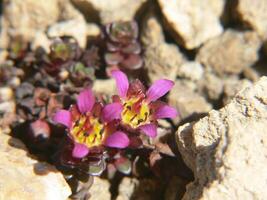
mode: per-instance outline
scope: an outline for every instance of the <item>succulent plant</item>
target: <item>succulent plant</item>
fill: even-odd
[[[68,79],[72,85],[78,87],[84,87],[91,84],[95,77],[94,73],[99,64],[99,57],[97,48],[91,48],[85,49],[80,48],[76,40],[72,38],[68,37],[63,37],[55,40],[51,45],[49,54],[45,54],[39,57],[38,62],[38,66],[41,66],[42,70],[38,70],[39,74],[37,75],[36,80],[39,80],[43,78],[47,79],[46,85],[50,84],[55,88]],[[48,76],[52,77],[49,81]]]
[[[124,22],[120,21],[118,22],[111,23],[105,26],[106,44],[105,61],[108,66],[107,70],[108,74],[112,70],[116,69],[120,69],[124,71],[132,70],[136,70],[142,67],[143,63],[142,57],[140,56],[141,52],[141,46],[138,40],[138,24],[134,21],[126,21]]]

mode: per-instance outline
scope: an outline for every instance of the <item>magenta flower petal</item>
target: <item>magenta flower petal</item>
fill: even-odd
[[[67,127],[68,128],[72,127],[71,126],[71,113],[69,111],[65,110],[61,110],[57,111],[55,115],[54,115],[52,120],[56,123],[59,123]]]
[[[115,102],[116,103],[112,103],[105,106],[102,111],[102,120],[105,122],[109,122],[115,119],[120,119],[121,117],[121,113],[123,109],[123,107],[121,103]]]
[[[74,147],[72,151],[72,156],[76,158],[82,158],[86,156],[89,152],[89,151],[88,147],[83,144],[77,143],[76,144],[75,142]]]
[[[157,80],[148,90],[146,94],[147,96],[148,102],[154,101],[165,95],[166,93],[170,91],[174,84],[174,82],[170,80],[164,79],[159,79],[161,80]]]
[[[138,127],[141,131],[142,132],[148,136],[153,138],[156,137],[157,133],[157,126],[154,124],[145,124],[147,125],[143,125]]]
[[[126,97],[129,86],[128,78],[127,77],[122,71],[118,70],[115,70],[111,72],[113,78],[115,78],[118,92],[119,96],[123,97],[124,98]]]
[[[77,103],[79,110],[81,113],[85,113],[91,111],[92,108],[95,102],[95,98],[92,91],[90,90],[92,89],[86,89],[82,91],[79,95],[77,101]]]
[[[156,111],[154,114],[155,119],[168,118],[175,118],[178,114],[176,109],[170,106],[166,105],[161,105]]]
[[[105,145],[109,147],[120,148],[124,148],[128,146],[130,142],[128,137],[124,132],[118,131],[114,133],[107,138],[105,142]]]

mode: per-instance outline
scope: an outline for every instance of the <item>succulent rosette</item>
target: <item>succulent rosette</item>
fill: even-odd
[[[109,113],[102,112],[102,105],[99,103],[97,103],[91,89],[84,89],[79,95],[77,99],[77,104],[71,106],[69,110],[60,110],[54,115],[53,120],[55,122],[64,125],[68,130],[68,135],[73,143],[72,155],[74,158],[81,159],[85,157],[91,153],[89,152],[95,152],[95,149],[104,147],[121,148],[126,148],[129,144],[129,140],[128,136],[124,132],[116,130],[116,127],[114,123],[108,123],[110,122],[104,119],[109,119]]]
[[[134,21],[120,21],[108,24],[105,28],[106,38],[106,47],[105,60],[110,69],[114,69],[119,68],[126,70],[135,70],[141,68],[143,64],[143,61],[140,55],[141,53],[141,46],[138,40],[138,24]]]
[[[103,114],[105,122],[110,122],[113,120],[120,120],[121,125],[127,129],[125,130],[137,131],[145,134],[150,137],[156,137],[157,133],[157,120],[164,118],[174,118],[178,115],[176,109],[170,106],[163,102],[158,100],[160,98],[170,91],[174,84],[172,80],[162,79],[158,80],[153,84],[146,90],[143,84],[138,80],[129,83],[127,76],[119,70],[113,70],[112,73],[112,77],[116,80],[118,95],[113,96],[113,103],[106,105],[103,109]]]

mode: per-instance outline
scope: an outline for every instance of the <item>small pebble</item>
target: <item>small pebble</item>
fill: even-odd
[[[12,99],[14,95],[13,92],[13,90],[11,88],[7,87],[1,87],[0,90],[0,101],[8,101]]]

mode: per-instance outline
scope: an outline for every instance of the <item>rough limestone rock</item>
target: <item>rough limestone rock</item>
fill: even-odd
[[[149,80],[152,82],[161,78],[166,78],[171,80],[175,80],[179,66],[184,62],[184,58],[182,54],[179,50],[177,46],[173,44],[169,44],[165,42],[164,34],[159,21],[157,17],[152,12],[145,18],[141,35],[141,40],[145,49],[144,54],[144,67],[147,71]]]
[[[165,18],[170,27],[173,32],[176,39],[183,45],[188,49],[192,49],[197,47],[209,39],[219,35],[224,31],[220,23],[220,17],[222,13],[224,6],[224,0],[203,0],[199,1],[195,0],[158,0],[160,7]]]
[[[204,97],[197,93],[189,86],[180,81],[176,81],[174,87],[171,91],[168,97],[168,98],[170,105],[174,106],[179,112],[180,116],[178,116],[182,119],[186,118],[193,114],[201,114],[209,112],[212,108],[211,104],[208,103]]]
[[[53,24],[50,28],[49,26],[47,34],[48,34],[49,37],[72,36],[73,36],[77,41],[81,47],[85,48],[86,44],[87,34],[86,35],[87,27],[86,22],[79,19],[77,20],[71,20],[60,22]]]
[[[111,193],[109,192],[110,184],[108,180],[105,180],[98,177],[94,177],[94,182],[91,187],[90,190],[90,200],[110,200],[111,198]]]
[[[66,200],[71,193],[71,190],[60,172],[59,172],[52,166],[48,164],[38,162],[34,159],[30,158],[24,145],[20,141],[9,136],[4,134],[0,134],[0,178],[0,199],[17,200],[17,199],[24,200],[52,200]]]
[[[53,24],[59,21],[77,20],[76,22],[81,24],[85,23],[85,19],[83,17],[72,5],[69,0],[23,0],[25,1],[17,0],[8,0],[4,2],[3,17],[1,21],[2,28],[0,40],[0,47],[5,48],[11,39],[17,35],[22,36],[25,41],[32,41],[36,37],[36,33],[40,32],[46,32],[47,28]],[[81,37],[87,37],[85,35]]]
[[[92,17],[100,18],[101,22],[104,24],[122,20],[123,21],[132,20],[137,12],[147,0],[111,0],[113,1],[107,0],[72,0],[73,3],[84,13],[88,20],[92,20]]]
[[[138,187],[139,183],[139,181],[138,180],[134,178],[124,177],[121,182],[119,186],[118,193],[119,193],[116,199],[117,200],[127,200],[131,199],[133,194],[134,194],[135,189]]]
[[[262,38],[267,39],[267,1],[265,0],[258,0],[251,2],[251,0],[239,0],[237,1],[236,12],[238,13],[239,17],[243,22],[247,24],[259,33],[259,34]]]
[[[95,80],[93,84],[92,90],[96,93],[98,94],[102,94],[107,95],[111,97],[113,95],[117,93],[116,83],[115,83],[114,79],[109,79],[105,80]]]
[[[255,32],[249,31],[243,32],[239,32],[232,30],[227,30],[221,35],[205,43],[200,49],[197,55],[196,59],[206,67],[212,69],[219,75],[223,75],[224,73],[229,74],[238,74],[242,72],[245,68],[250,66],[255,63],[258,58],[258,51],[260,47],[261,43],[259,38]]]
[[[192,61],[188,61],[188,62],[183,63],[178,69],[177,75],[182,78],[185,78],[193,81],[197,81],[203,78],[204,72],[203,66],[200,63]]]
[[[238,80],[237,78],[233,79],[234,78],[225,80],[223,92],[223,104],[225,105],[229,103],[239,91],[243,89],[252,85],[252,82],[246,79],[244,79]]]
[[[218,100],[220,97],[223,91],[223,80],[215,74],[210,72],[209,70],[205,70],[204,76],[203,77],[200,81],[198,86],[201,93],[205,94],[209,99],[214,100]]]
[[[208,116],[195,123],[189,124],[189,123],[179,127],[176,134],[178,147],[186,163],[194,171],[195,181],[187,186],[187,191],[182,199],[187,200],[192,200],[201,199],[205,200],[222,199],[226,200],[235,199],[267,199],[267,174],[266,170],[267,162],[267,132],[266,128],[267,120],[267,77],[263,77],[254,85],[241,90],[229,104],[218,111],[214,110],[210,112]]]

